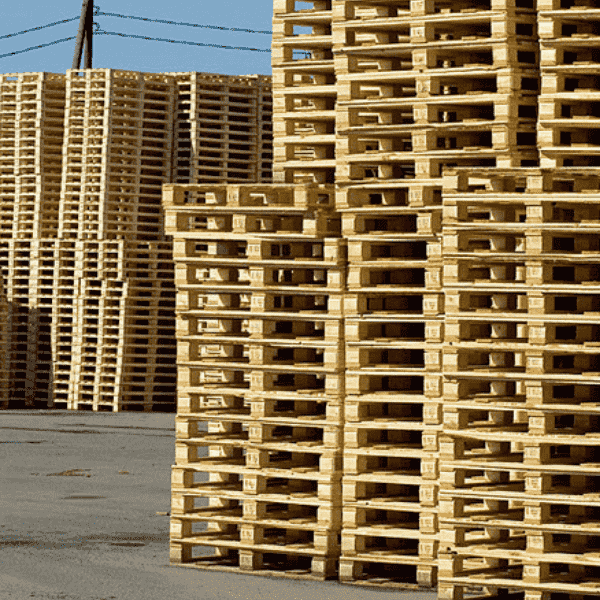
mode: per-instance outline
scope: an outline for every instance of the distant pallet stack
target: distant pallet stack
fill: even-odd
[[[55,240],[52,247],[48,248],[47,260],[53,261],[54,281],[52,332],[54,379],[54,408],[109,410],[119,406],[121,367],[118,352],[124,329],[123,318],[125,288],[126,284],[123,272],[125,242],[121,240]],[[102,381],[108,374],[109,380],[109,394],[102,391],[94,398],[94,383]]]
[[[336,576],[341,522],[341,475],[344,381],[342,297],[345,281],[345,248],[340,236],[340,222],[333,211],[334,189],[321,186],[173,186],[165,187],[164,200],[168,234],[173,235],[177,290],[178,372],[177,457],[173,472],[171,534],[171,560],[178,564],[324,579]]]
[[[331,0],[311,0],[299,3],[294,0],[274,0],[273,39],[273,82],[274,180],[278,182],[334,184],[336,170],[335,147],[336,133],[335,129],[337,88],[334,68],[332,26],[334,11]]]
[[[441,543],[439,598],[446,600],[461,600],[468,597],[578,600],[597,597],[600,547],[597,526],[600,476],[598,424],[600,417],[600,355],[597,347],[600,304],[599,238],[600,230],[600,170],[580,169],[460,172],[446,176],[444,194],[444,282],[446,296],[444,436],[441,441],[440,508]]]
[[[171,242],[165,235],[161,202],[162,184],[174,181],[217,183],[271,181],[272,174],[271,77],[255,75],[240,77],[201,73],[146,73],[106,69],[69,70],[66,75],[29,73],[0,76],[0,264],[13,314],[9,374],[13,406],[40,404],[73,409],[114,410],[175,410],[175,305]]]
[[[63,239],[108,239],[151,240],[164,239],[161,205],[161,186],[170,181],[171,171],[173,106],[175,98],[174,79],[168,75],[104,69],[88,69],[83,71],[71,70],[67,71],[67,97],[65,121],[64,156],[58,236]]]
[[[542,168],[569,167],[600,166],[600,80],[597,75],[600,64],[600,6],[592,0],[537,0],[540,43],[540,69],[542,84],[540,99],[539,132],[539,144]]]
[[[173,410],[176,379],[175,352],[175,338],[173,310],[175,300],[171,244],[167,242],[131,242],[123,240],[105,240],[73,241],[61,240],[55,242],[54,255],[56,274],[53,308],[52,330],[54,373],[54,407],[59,408],[115,411],[126,410],[161,411]]]
[[[0,238],[4,240],[19,239],[28,240],[55,236],[58,228],[58,208],[60,196],[60,180],[64,123],[65,75],[38,72],[38,73],[0,74],[0,111],[2,144],[0,158],[2,173],[0,181]]]
[[[123,333],[118,338],[123,345],[122,403],[125,410],[172,411],[176,408],[176,394],[174,399],[177,378],[176,355],[176,342],[174,308],[176,296],[174,277],[173,250],[172,242],[150,241],[127,245],[127,269],[125,273],[128,283],[127,295],[125,302]]]
[[[272,178],[272,101],[271,78],[267,76],[231,76],[193,72],[189,73],[171,73],[177,85],[176,98],[173,182],[178,184],[195,183],[243,183],[270,182]]]
[[[58,227],[65,91],[65,75],[45,73],[21,73],[0,75],[0,141],[0,269],[4,278],[6,295],[11,307],[12,330],[8,353],[9,367],[9,395],[11,407],[32,406],[45,406],[52,402],[51,380],[50,321],[51,307],[46,300],[52,292],[52,285],[41,252],[42,240],[56,236]]]
[[[161,201],[162,185],[171,179],[172,133],[175,84],[172,76],[105,69],[67,71],[67,97],[65,119],[64,157],[58,235],[60,239],[55,248],[52,339],[55,370],[55,406],[73,409],[111,410],[164,410],[175,403],[175,369],[174,326],[173,268],[170,263],[170,244],[165,237]]]
[[[11,304],[7,300],[4,288],[4,281],[0,274],[0,409],[8,409],[10,405],[9,386],[10,378],[11,333],[12,323]]]

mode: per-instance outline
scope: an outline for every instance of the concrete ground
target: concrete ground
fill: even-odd
[[[169,517],[156,514],[170,510],[170,472],[174,457],[174,414],[112,413],[0,410],[0,600],[188,600],[386,600],[390,598],[417,600],[434,600],[434,592],[410,592],[344,585],[333,582],[313,582],[206,571],[168,566]]]

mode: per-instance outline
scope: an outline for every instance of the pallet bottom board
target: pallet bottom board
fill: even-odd
[[[351,580],[340,579],[336,576],[317,576],[307,570],[289,571],[282,571],[270,569],[247,570],[228,564],[232,561],[213,562],[206,559],[199,558],[191,562],[179,562],[171,560],[168,566],[213,571],[218,571],[246,575],[274,578],[281,578],[301,580],[324,581],[334,581],[342,585],[352,585],[376,588],[390,588],[400,590],[433,592],[438,588],[414,584],[394,581],[384,578],[355,579]]]
[[[219,562],[214,559],[197,558],[190,562],[181,562],[170,560],[170,566],[175,567],[180,567],[236,573],[242,575],[250,575],[257,576],[319,581],[331,580],[335,580],[337,576],[320,576],[312,574],[309,569],[304,569],[296,571],[288,571],[269,569],[246,570],[234,565],[230,565],[231,561],[223,560]]]
[[[349,585],[376,588],[388,588],[398,590],[433,592],[437,591],[437,587],[429,587],[418,584],[413,584],[393,581],[383,578],[374,577],[367,579],[340,579],[339,583],[343,585]]]

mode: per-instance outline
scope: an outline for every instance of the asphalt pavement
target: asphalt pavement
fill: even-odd
[[[168,566],[169,517],[163,514],[170,510],[170,473],[174,458],[174,415],[154,413],[94,413],[83,411],[38,411],[13,410],[0,412],[0,600],[389,600],[435,600],[435,592],[402,591],[340,584],[217,572]]]

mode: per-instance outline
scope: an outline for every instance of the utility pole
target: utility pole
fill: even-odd
[[[92,46],[93,24],[93,0],[83,0],[81,14],[77,36],[72,66],[73,69],[80,69],[84,41],[85,43],[84,68],[92,68]]]
[[[84,68],[88,69],[92,69],[92,49],[93,27],[93,0],[89,0],[88,5],[88,9],[86,13],[85,26],[85,40],[84,63]]]

